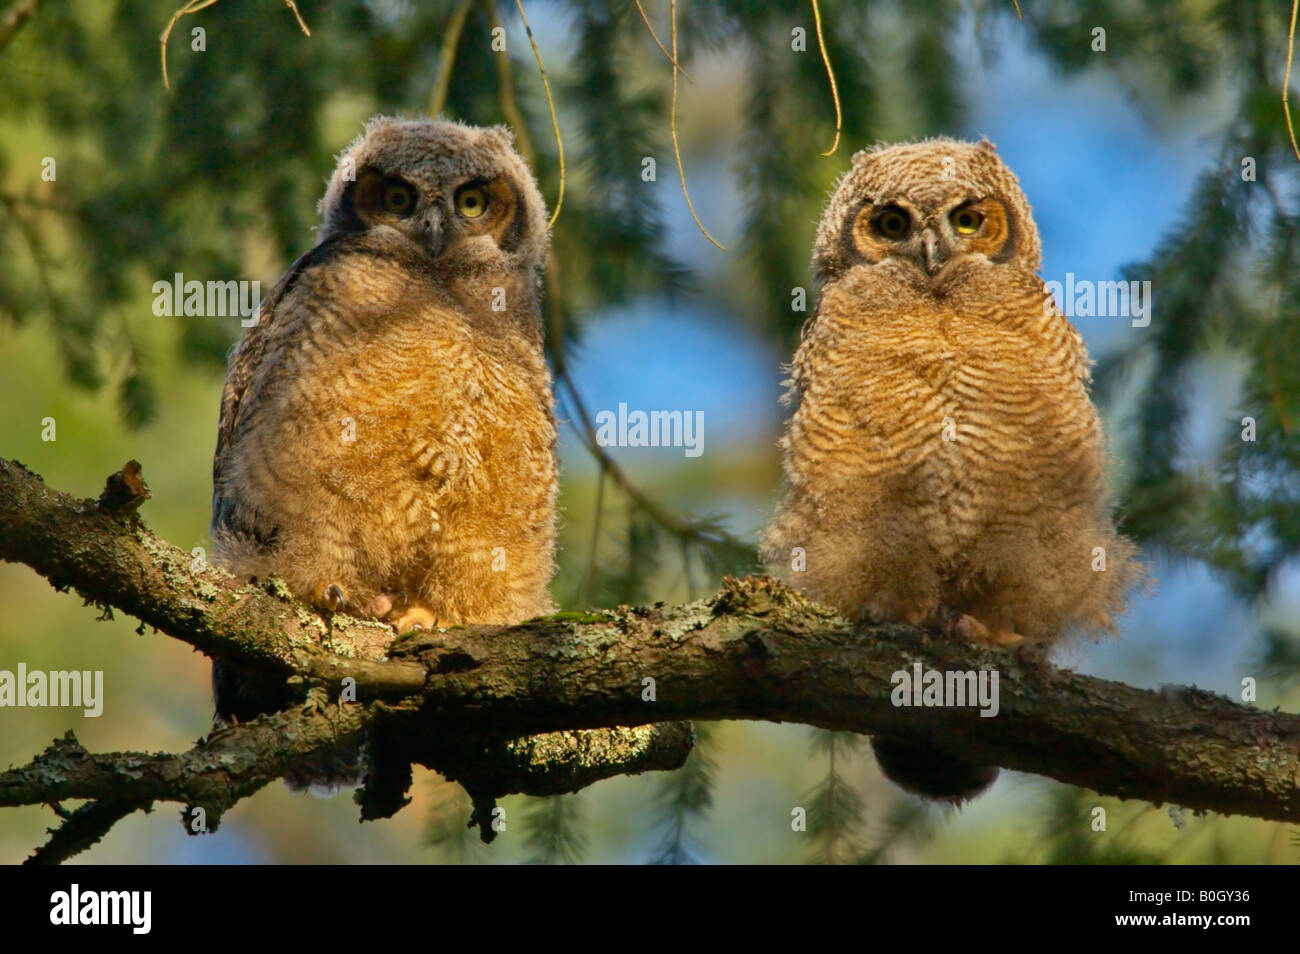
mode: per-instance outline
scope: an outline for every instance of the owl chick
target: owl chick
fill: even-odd
[[[557,472],[551,380],[544,355],[537,280],[548,251],[545,208],[535,182],[505,128],[477,128],[453,122],[375,118],[342,155],[320,205],[323,221],[317,245],[295,262],[262,304],[258,319],[232,352],[222,401],[215,459],[212,530],[217,562],[237,576],[280,577],[297,596],[323,609],[390,621],[396,630],[473,622],[513,623],[552,610]],[[219,662],[213,669],[218,716],[245,719],[283,703],[284,688]]]
[[[787,490],[762,546],[773,567],[807,567],[781,574],[812,597],[847,615],[937,627],[948,633],[1001,646],[1054,640],[1068,632],[1110,632],[1131,588],[1143,575],[1132,544],[1113,529],[1104,481],[1104,437],[1088,393],[1089,363],[1080,334],[1059,312],[1036,272],[1042,267],[1040,242],[1027,199],[991,144],[938,139],[859,152],[837,188],[819,224],[813,263],[821,294],[803,329],[785,400],[797,405],[782,441]],[[879,738],[872,741],[883,771],[907,790],[955,802],[972,796],[991,783],[998,769],[964,762],[957,754]]]

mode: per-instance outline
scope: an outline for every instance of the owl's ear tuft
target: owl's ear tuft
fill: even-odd
[[[376,114],[367,120],[364,125],[363,130],[354,141],[351,148],[358,146],[370,138],[385,131],[398,129],[406,122],[400,117],[381,114]]]
[[[513,149],[515,144],[515,135],[511,127],[503,124],[485,128],[484,133],[495,140],[506,148]]]
[[[867,164],[876,158],[877,154],[890,147],[886,143],[878,141],[873,145],[862,149],[855,153],[852,158],[852,164],[853,168],[858,168]]]
[[[350,179],[341,180],[336,176],[331,182],[326,193],[318,203],[318,212],[323,220],[318,232],[318,238],[322,240],[330,236],[359,232],[365,227],[356,207],[356,195],[357,181]]]

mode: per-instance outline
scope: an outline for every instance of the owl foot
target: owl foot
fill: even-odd
[[[399,591],[395,593],[381,593],[372,598],[363,609],[365,615],[374,619],[385,620],[393,613],[395,607],[404,607],[408,601],[404,591]]]
[[[425,603],[410,600],[405,590],[378,593],[366,603],[362,610],[364,616],[391,624],[399,634],[414,629],[435,629],[440,623],[436,615]]]
[[[328,693],[324,688],[317,686],[308,689],[302,708],[303,715],[319,714],[326,711],[330,702]]]
[[[393,625],[398,634],[417,629],[432,630],[441,625],[435,613],[426,605],[416,602],[407,605],[398,613],[394,614],[386,621]]]
[[[1026,637],[1014,632],[1010,627],[1000,626],[990,627],[971,615],[962,613],[955,615],[951,624],[951,633],[965,640],[995,647],[1008,648],[1025,643]]]

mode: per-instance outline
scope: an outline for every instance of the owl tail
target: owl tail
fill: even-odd
[[[293,701],[283,680],[260,672],[244,669],[220,660],[213,660],[213,684],[217,724],[223,724],[233,720],[247,722],[264,713],[282,710]],[[285,783],[293,791],[311,790],[315,794],[326,796],[334,794],[340,789],[357,787],[363,774],[363,743],[358,742],[314,755],[312,759],[294,766],[284,776]]]
[[[974,798],[990,787],[1000,773],[997,766],[981,765],[939,749],[919,745],[914,741],[905,742],[886,738],[872,737],[871,745],[878,764],[885,776],[908,792],[957,805]]]

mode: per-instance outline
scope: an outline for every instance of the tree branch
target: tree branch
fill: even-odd
[[[423,706],[441,718],[471,714],[477,726],[530,731],[675,719],[731,719],[799,722],[830,729],[914,739],[998,766],[1044,775],[1110,795],[1278,820],[1300,821],[1300,716],[1252,709],[1194,687],[1152,691],[1060,670],[1032,652],[1017,653],[946,640],[900,624],[861,628],[766,578],[729,579],[716,597],[679,607],[623,610],[585,621],[542,619],[510,627],[450,630],[401,641],[392,649],[397,658],[419,657],[432,671]],[[916,665],[946,673],[988,669],[999,673],[1000,708],[995,718],[983,718],[977,708],[893,706],[894,674]],[[654,678],[657,702],[641,700],[645,677]]]
[[[1014,653],[945,640],[901,624],[862,628],[766,578],[729,579],[713,598],[679,606],[561,614],[510,626],[455,627],[397,638],[385,627],[335,615],[328,620],[291,598],[276,581],[243,583],[159,541],[132,516],[129,466],[103,506],[53,491],[22,466],[0,459],[0,558],[29,565],[60,588],[72,586],[89,600],[125,610],[201,651],[284,674],[309,703],[216,733],[184,755],[88,754],[69,736],[27,766],[0,775],[0,805],[45,803],[64,798],[102,798],[101,814],[166,798],[205,807],[212,825],[226,808],[310,755],[366,733],[386,767],[359,796],[364,818],[390,814],[404,803],[410,763],[423,763],[463,782],[477,798],[521,791],[538,794],[573,791],[609,775],[679,765],[692,740],[681,720],[776,720],[914,740],[993,764],[1052,777],[1108,795],[1300,822],[1300,716],[1251,709],[1198,689],[1152,692],[1057,669],[1033,652]],[[997,671],[1000,711],[987,719],[974,707],[896,707],[892,702],[896,673],[917,665],[940,672]],[[322,690],[334,697],[348,678],[354,679],[359,703],[322,703]]]
[[[158,539],[119,504],[114,494],[133,461],[112,477],[99,503],[51,490],[23,465],[0,458],[0,559],[28,564],[60,590],[72,587],[90,603],[118,608],[212,656],[289,675],[317,676],[336,685],[350,675],[373,697],[398,698],[421,691],[424,671],[407,663],[378,668],[367,661],[381,658],[393,632],[385,625],[336,616],[328,624],[318,613],[293,600],[285,586],[276,580],[248,584]]]
[[[294,710],[262,716],[251,722],[219,729],[184,754],[109,753],[92,755],[83,748],[71,732],[56,741],[27,766],[0,774],[0,806],[31,804],[74,798],[87,798],[143,805],[154,800],[176,801],[205,809],[207,827],[215,831],[226,809],[280,777],[302,759],[358,738],[372,712],[357,704],[300,711]]]
[[[88,802],[73,812],[62,815],[65,823],[57,829],[48,829],[52,837],[47,843],[34,851],[24,864],[31,865],[56,865],[96,844],[120,820],[140,808],[150,811],[151,802],[139,804],[133,802],[108,800]]]

